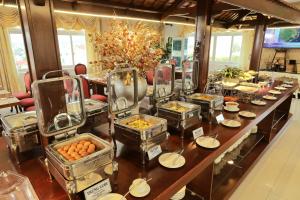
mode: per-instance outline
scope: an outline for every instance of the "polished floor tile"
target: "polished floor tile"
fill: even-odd
[[[300,100],[296,100],[294,99],[291,106],[291,113],[293,113],[293,117],[290,121],[288,125],[283,131],[281,135],[277,137],[270,147],[265,153],[245,179],[233,194],[230,199],[233,200],[281,200],[296,200],[300,199],[300,189],[299,185],[300,181],[300,108]]]

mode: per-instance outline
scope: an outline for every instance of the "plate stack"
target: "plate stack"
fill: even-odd
[[[182,189],[181,189],[175,194],[171,197],[171,200],[180,200],[184,198],[185,197],[186,187],[185,185]]]

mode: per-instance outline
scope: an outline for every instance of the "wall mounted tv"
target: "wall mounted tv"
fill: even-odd
[[[295,27],[291,28],[268,28],[265,33],[264,44],[264,48],[275,48],[279,49],[290,48],[300,48],[300,27]]]

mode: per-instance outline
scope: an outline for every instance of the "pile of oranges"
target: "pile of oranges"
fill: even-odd
[[[62,155],[63,157],[69,161],[73,161],[78,160],[86,156],[95,152],[96,150],[96,145],[90,141],[88,140],[80,140],[73,143],[57,148],[58,153]]]

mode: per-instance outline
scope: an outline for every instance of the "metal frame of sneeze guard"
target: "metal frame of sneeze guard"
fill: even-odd
[[[156,103],[164,101],[168,101],[171,96],[173,95],[174,89],[175,72],[175,68],[170,64],[168,63],[164,63],[160,62],[155,69],[154,78],[153,96],[153,98],[156,102]],[[167,85],[170,86],[171,86],[169,94],[167,94],[165,88],[157,88],[159,87],[157,86],[161,84],[158,84],[158,78],[159,74],[158,73],[162,71],[164,67],[169,67],[167,68],[171,69],[171,81],[170,79],[171,85]],[[161,97],[161,95],[158,96],[157,94],[158,94],[161,92],[157,89],[164,89],[164,93]]]
[[[33,93],[35,100],[36,111],[38,120],[38,124],[40,132],[43,136],[48,137],[54,136],[67,133],[73,131],[82,126],[83,126],[86,120],[86,115],[84,103],[84,99],[83,92],[82,83],[79,77],[75,76],[67,76],[51,78],[47,79],[46,77],[49,73],[60,72],[63,70],[59,70],[57,71],[53,71],[49,72],[44,75],[42,80],[37,80],[32,83]],[[50,83],[68,80],[74,80],[74,79],[78,82],[79,90],[79,99],[82,117],[82,118],[79,124],[73,125],[73,124],[69,122],[69,126],[62,128],[58,126],[59,130],[56,130],[51,133],[48,132],[48,130],[45,130],[45,125],[44,116],[42,112],[41,98],[38,85],[43,84]],[[66,113],[58,113],[55,118],[54,121],[60,120],[58,118],[65,116],[69,120],[70,120],[68,114]]]
[[[199,74],[199,61],[197,60],[191,60],[193,61],[188,60],[184,60],[182,63],[182,91],[184,95],[187,95],[192,93],[198,88]],[[195,82],[192,87],[189,88],[185,86],[187,86],[186,79],[186,69],[185,65],[187,62],[191,64],[192,68],[192,81],[195,80]]]
[[[108,77],[107,83],[108,96],[109,108],[109,112],[112,114],[118,115],[119,114],[128,112],[138,106],[138,100],[137,77],[137,71],[135,68],[131,68],[131,67],[127,65],[129,67],[125,68],[118,68],[111,72],[110,73]],[[127,73],[125,72],[132,73],[133,77],[132,76],[133,80],[133,104],[130,106],[126,105],[127,101],[126,97],[120,97],[116,99],[116,101],[123,102],[124,102],[125,106],[124,108],[118,108],[118,102],[113,102],[114,88],[114,84],[112,79],[115,75],[123,73]],[[114,104],[117,108],[117,110],[113,109]]]

